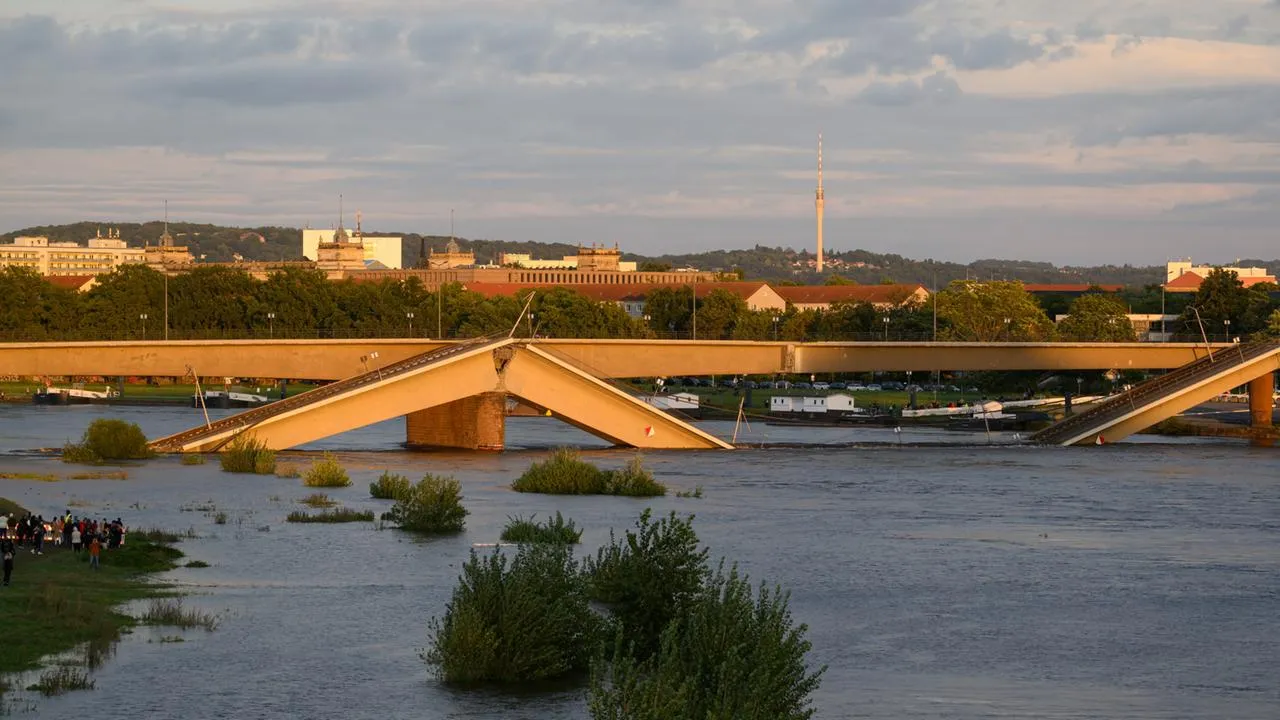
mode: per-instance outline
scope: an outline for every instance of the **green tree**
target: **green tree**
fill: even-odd
[[[1132,325],[1127,316],[1125,305],[1117,297],[1101,294],[1086,294],[1075,299],[1069,307],[1069,314],[1058,326],[1058,333],[1061,340],[1084,342],[1132,342],[1137,339]]]
[[[146,329],[149,338],[163,337],[164,316],[164,277],[154,269],[140,265],[123,265],[110,273],[98,276],[99,283],[85,294],[84,311],[79,320],[80,334],[84,337],[99,339],[140,339]],[[144,314],[148,316],[145,321],[140,317]]]
[[[0,269],[0,331],[0,336],[16,339],[31,339],[36,340],[60,336],[75,326],[81,312],[83,300],[77,291],[53,285],[33,270],[11,266]]]
[[[661,287],[650,290],[646,297],[644,314],[650,317],[650,325],[653,330],[660,332],[688,332],[691,326],[693,294],[692,285],[677,288]]]
[[[826,278],[823,285],[832,286],[857,285],[857,283],[838,274],[833,273]]]
[[[724,339],[732,337],[736,326],[740,318],[749,312],[746,300],[724,289],[716,289],[698,302],[698,315],[697,319],[698,337],[705,339]]]
[[[1204,280],[1191,303],[1182,314],[1182,324],[1190,330],[1183,331],[1194,336],[1199,334],[1198,321],[1203,321],[1206,335],[1222,337],[1230,335],[1246,336],[1264,330],[1273,307],[1270,298],[1270,291],[1275,287],[1269,284],[1262,284],[1246,289],[1236,273],[1216,267]]]
[[[1020,282],[1008,281],[985,282],[968,280],[951,282],[947,289],[938,293],[937,303],[939,319],[946,322],[946,331],[940,331],[940,339],[975,342],[1018,341],[1049,341],[1054,335],[1053,323],[1032,296],[1025,290]]]

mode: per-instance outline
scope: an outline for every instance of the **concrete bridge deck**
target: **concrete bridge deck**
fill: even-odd
[[[663,340],[541,339],[531,344],[604,378],[889,371],[1074,370],[1159,370],[1177,368],[1205,356],[1205,345],[1170,343],[989,343],[837,342],[823,343]],[[379,359],[368,366],[388,365],[453,344],[429,340],[383,339],[379,340],[265,340],[0,343],[0,374],[31,376],[184,376],[189,365],[202,377],[254,377],[305,380],[337,380],[365,372],[361,358],[377,351]]]

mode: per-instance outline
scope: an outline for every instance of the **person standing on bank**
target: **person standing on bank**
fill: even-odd
[[[70,537],[70,543],[73,550],[77,555],[81,551],[82,539],[81,532],[78,524],[73,524],[72,527]]]
[[[101,549],[101,544],[98,535],[94,534],[89,544],[89,556],[91,569],[100,569],[99,561]]]
[[[0,554],[3,558],[3,586],[9,586],[14,563],[14,559],[16,552],[16,548],[12,539],[6,531],[0,541]]]

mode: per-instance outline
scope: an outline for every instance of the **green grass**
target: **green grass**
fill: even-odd
[[[703,489],[700,484],[690,491],[680,491],[675,493],[676,498],[693,499],[701,499],[703,496]]]
[[[558,510],[553,518],[548,518],[544,523],[538,523],[532,515],[528,520],[518,516],[509,518],[501,534],[501,541],[516,543],[549,543],[576,544],[580,542],[583,530],[576,528],[572,520],[566,521]]]
[[[375,519],[372,511],[359,511],[348,508],[336,508],[338,509],[323,510],[316,513],[310,513],[303,511],[293,511],[286,518],[287,522],[302,523],[336,523],[359,522],[371,522]]]
[[[299,500],[300,503],[314,508],[328,508],[335,507],[338,503],[328,495],[323,493],[314,493]]]
[[[82,557],[58,548],[39,557],[20,552],[16,558],[11,587],[3,588],[4,618],[0,625],[0,674],[36,669],[41,658],[89,643],[90,647],[107,648],[117,640],[123,630],[135,624],[136,620],[114,609],[125,602],[158,595],[165,589],[149,578],[150,574],[172,569],[182,554],[176,549],[149,541],[142,533],[130,532],[124,548],[102,551],[101,570],[91,571]]]
[[[370,494],[372,498],[394,500],[413,489],[411,481],[405,476],[384,471],[377,481],[370,484]]]
[[[241,433],[235,437],[220,456],[221,469],[227,472],[261,474],[273,474],[276,469],[276,456],[275,451],[267,449],[265,443],[245,433]]]
[[[189,403],[196,390],[194,384],[183,383],[154,385],[139,383],[126,383],[123,388],[122,398],[181,401]],[[28,397],[40,387],[40,383],[30,382],[0,382],[0,391],[10,397],[27,395]],[[245,391],[266,396],[274,400],[279,398],[279,387],[262,388],[263,392],[258,394],[256,386],[235,386],[232,391]],[[86,389],[101,390],[107,383],[86,384]],[[291,393],[296,393],[310,387],[291,384]],[[210,386],[202,385],[201,390],[222,390],[221,386]],[[112,390],[120,389],[115,383],[109,383]],[[54,383],[59,387],[66,387],[67,383]]]
[[[183,454],[181,460],[181,464],[185,466],[196,466],[205,464],[206,460],[203,454]]]
[[[186,563],[183,567],[195,569],[206,568],[210,567],[209,563],[202,561],[198,560],[194,560]]]
[[[0,498],[0,513],[12,517],[21,517],[29,513],[27,509],[15,502],[6,498]]]
[[[564,495],[614,495],[638,497],[645,497],[665,495],[666,487],[655,480],[652,474],[645,468],[639,455],[632,458],[622,470],[603,470],[583,460],[577,451],[569,448],[559,448],[545,461],[533,463],[528,470],[513,482],[512,488],[518,492]]]
[[[352,484],[348,474],[333,454],[326,452],[321,460],[310,467],[304,475],[303,484],[309,487],[347,487]]]

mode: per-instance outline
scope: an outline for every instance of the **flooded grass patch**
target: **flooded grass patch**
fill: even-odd
[[[185,466],[196,466],[203,465],[207,462],[205,456],[201,454],[183,454],[181,458],[181,464]]]
[[[288,463],[281,463],[275,471],[276,476],[281,478],[294,479],[302,477],[302,473],[300,469],[296,464]]]
[[[325,510],[315,513],[310,513],[303,511],[293,511],[286,518],[287,522],[300,523],[335,523],[358,522],[372,522],[375,514],[371,511],[359,511],[348,508],[336,508],[338,509]]]
[[[206,568],[210,567],[209,563],[202,561],[198,560],[194,560],[186,563],[183,567],[197,569],[202,568]]]
[[[78,473],[65,476],[69,479],[74,480],[90,480],[99,479],[122,480],[127,480],[129,476],[128,472],[121,470],[115,471],[101,471]]]
[[[220,622],[219,617],[215,614],[185,607],[182,598],[157,598],[152,600],[147,610],[139,619],[145,624],[175,627],[186,629],[199,628],[209,631],[215,630]]]
[[[95,682],[88,676],[86,672],[78,668],[64,665],[46,671],[41,674],[37,683],[30,685],[26,690],[35,691],[46,697],[58,696],[70,692],[80,690],[89,690],[95,688]]]
[[[553,518],[548,518],[545,522],[539,523],[532,516],[528,519],[518,516],[509,518],[501,534],[501,540],[505,542],[522,543],[546,543],[577,544],[581,541],[582,530],[577,528],[572,520],[566,520],[558,510]]]
[[[324,493],[314,493],[299,500],[300,503],[313,508],[329,508],[337,506],[338,502],[334,500],[328,495]]]

